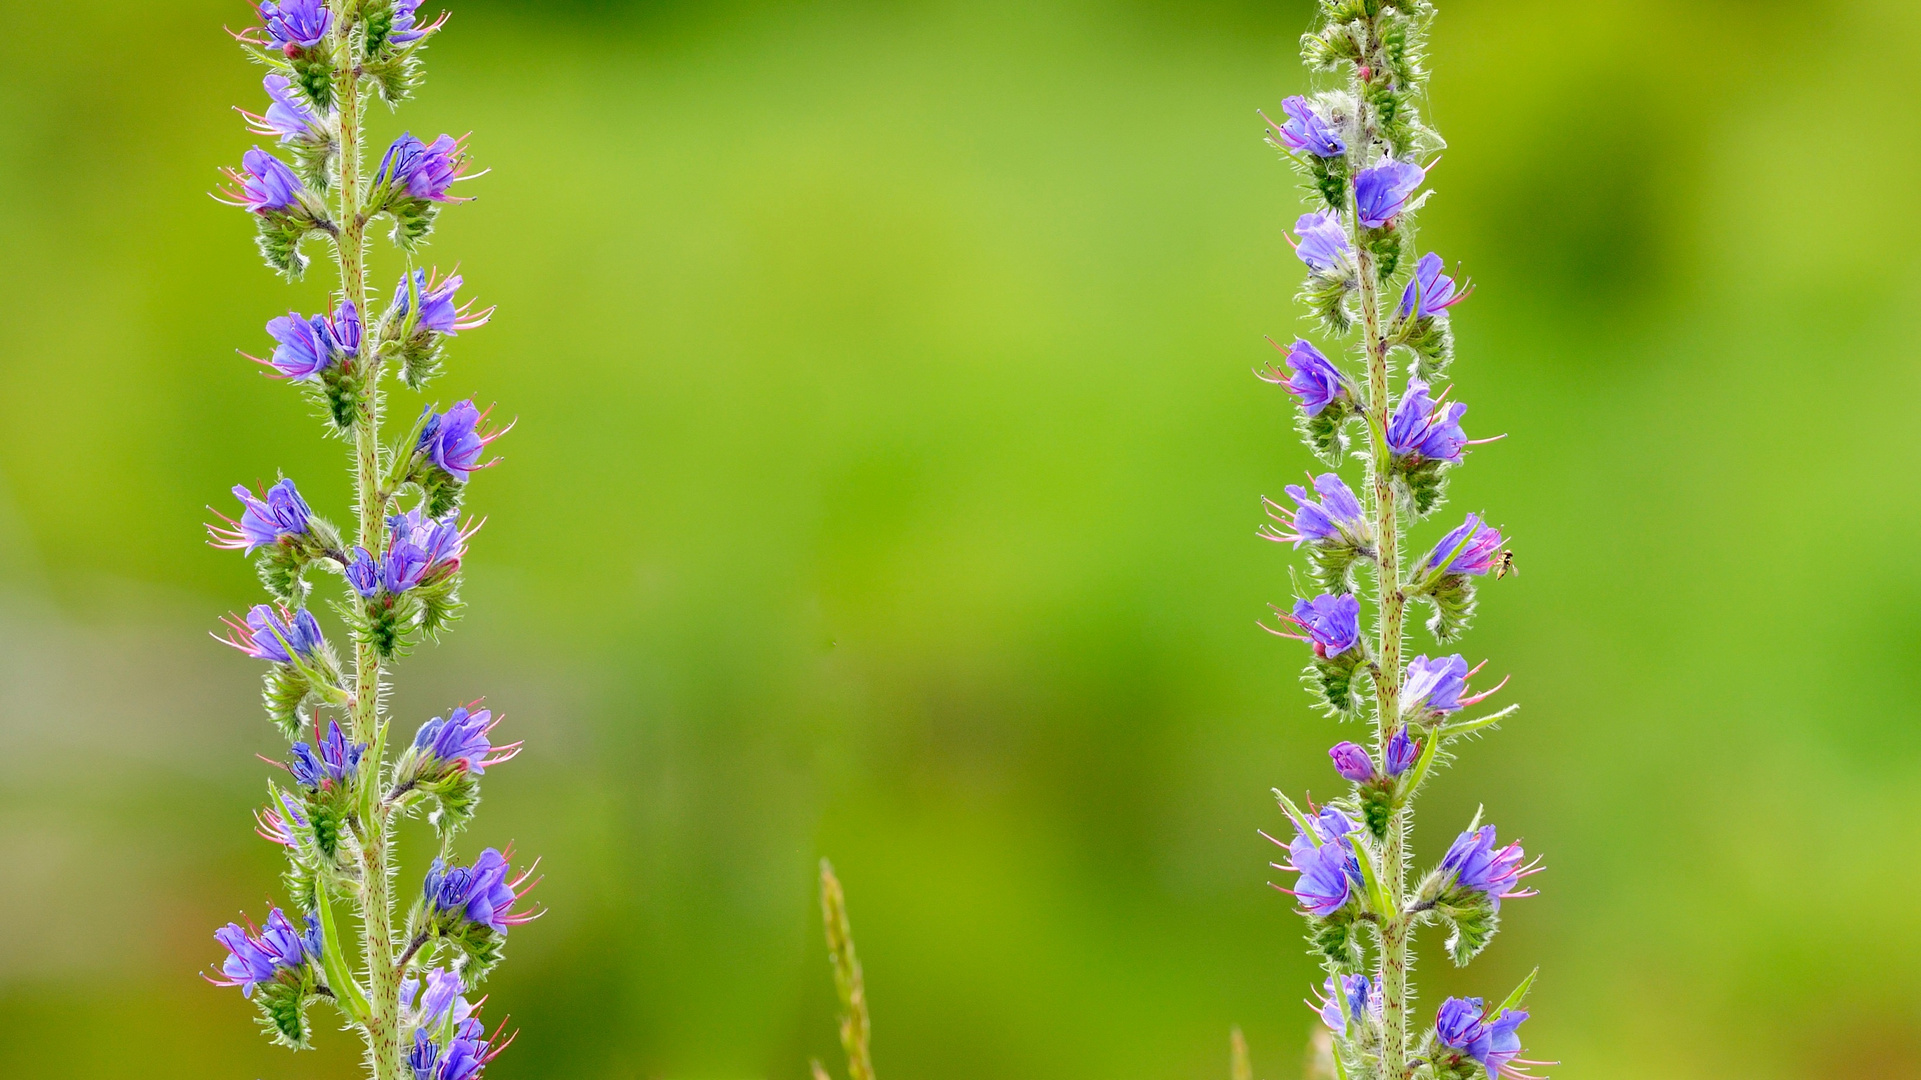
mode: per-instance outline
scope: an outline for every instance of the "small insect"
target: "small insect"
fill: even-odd
[[[1495,559],[1494,574],[1497,580],[1511,574],[1518,575],[1518,570],[1516,566],[1514,553],[1510,550],[1502,550]]]

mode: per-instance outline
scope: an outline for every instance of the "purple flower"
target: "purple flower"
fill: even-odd
[[[1398,457],[1438,460],[1459,464],[1469,441],[1459,423],[1468,406],[1458,402],[1442,405],[1430,396],[1428,383],[1416,378],[1409,378],[1406,391],[1389,419],[1386,435],[1391,449]]]
[[[1482,1020],[1484,1005],[1482,998],[1450,998],[1445,1000],[1437,1012],[1436,1033],[1443,1044],[1477,1061],[1484,1061],[1491,1044],[1487,1025]]]
[[[1288,120],[1278,125],[1268,118],[1268,123],[1274,134],[1274,141],[1292,150],[1303,151],[1322,158],[1336,157],[1345,153],[1346,147],[1344,142],[1313,109],[1305,97],[1296,95],[1283,99],[1282,108]]]
[[[367,748],[366,744],[350,743],[336,722],[330,721],[326,735],[317,739],[318,751],[304,742],[294,743],[289,770],[296,781],[308,789],[318,789],[327,784],[345,784],[358,773],[359,765]]]
[[[1444,264],[1440,256],[1431,252],[1422,257],[1417,264],[1415,275],[1405,289],[1399,310],[1401,317],[1406,318],[1415,311],[1417,304],[1421,318],[1433,318],[1445,315],[1448,308],[1467,298],[1471,288],[1458,290],[1454,279],[1443,272]]]
[[[1286,620],[1306,631],[1307,636],[1283,635],[1310,642],[1316,656],[1325,659],[1340,655],[1355,647],[1359,640],[1359,600],[1351,594],[1323,594],[1311,600],[1298,600]]]
[[[1445,535],[1421,562],[1422,572],[1438,570],[1446,574],[1483,575],[1489,572],[1497,562],[1503,542],[1502,534],[1496,529],[1486,526],[1478,515],[1470,513],[1462,524]]]
[[[464,1024],[476,1009],[462,994],[462,981],[456,972],[445,968],[435,968],[427,974],[424,994],[420,998],[418,1010],[413,1005],[421,986],[419,979],[411,974],[402,979],[399,995],[399,1003],[404,1014],[411,1023],[421,1028],[437,1028],[445,1022],[450,1012],[455,1025]]]
[[[1525,854],[1518,841],[1496,849],[1496,828],[1488,825],[1459,834],[1442,861],[1443,870],[1452,871],[1459,887],[1480,892],[1486,895],[1493,910],[1498,911],[1502,899],[1534,896],[1536,891],[1520,887],[1521,879],[1538,871],[1538,862],[1524,865]]]
[[[1373,779],[1375,774],[1372,759],[1364,748],[1350,741],[1343,741],[1330,749],[1329,753],[1338,773],[1344,778],[1357,783],[1365,783]]]
[[[1287,532],[1267,526],[1262,534],[1272,540],[1292,543],[1298,548],[1302,542],[1363,547],[1371,543],[1372,536],[1363,508],[1352,491],[1337,474],[1329,472],[1314,478],[1312,483],[1321,501],[1313,502],[1304,488],[1291,484],[1284,490],[1299,508],[1291,511],[1271,502],[1267,503],[1269,514],[1293,531]]]
[[[416,269],[410,281],[404,276],[397,289],[388,318],[395,321],[403,320],[410,309],[411,294],[420,296],[421,311],[415,330],[423,330],[456,337],[459,331],[476,328],[489,322],[494,308],[472,313],[472,301],[457,306],[453,298],[465,280],[458,274],[442,279],[430,278],[426,270]]]
[[[332,17],[325,0],[281,0],[277,3],[269,1],[259,4],[259,13],[266,21],[266,29],[274,45],[290,53],[296,50],[316,48],[326,36],[332,27]]]
[[[1345,837],[1354,827],[1354,823],[1338,810],[1327,806],[1311,823],[1313,836],[1299,830],[1288,845],[1290,865],[1278,868],[1297,872],[1300,876],[1292,892],[1311,916],[1325,917],[1345,906],[1354,889],[1360,886],[1363,880],[1356,855]]]
[[[375,187],[391,186],[403,190],[409,198],[443,203],[465,201],[449,194],[451,184],[463,178],[466,159],[462,140],[443,134],[431,144],[427,144],[406,132],[389,147],[375,177]]]
[[[426,551],[406,540],[392,542],[381,562],[380,575],[380,586],[388,593],[396,596],[409,590],[420,582],[430,566],[430,558]]]
[[[363,333],[362,319],[355,304],[349,300],[343,300],[327,323],[327,328],[335,350],[349,357],[358,356]]]
[[[243,622],[230,615],[223,620],[230,630],[228,638],[216,638],[229,644],[251,657],[281,664],[292,664],[295,657],[308,660],[325,642],[314,616],[304,609],[291,613],[262,604],[252,608]]]
[[[288,211],[296,207],[303,189],[302,183],[290,167],[273,155],[255,146],[242,156],[244,172],[227,168],[226,174],[237,190],[226,190],[221,193],[228,204],[242,207],[259,214]]]
[[[270,911],[264,928],[243,927],[232,922],[214,933],[214,938],[231,953],[222,966],[223,979],[208,979],[217,986],[239,986],[249,998],[256,984],[272,980],[284,969],[298,969],[321,955],[323,944],[317,917],[308,914],[304,933],[295,927],[279,908]]]
[[[1372,1019],[1378,1022],[1384,1010],[1384,999],[1380,988],[1364,975],[1330,975],[1319,991],[1317,1012],[1328,1028],[1338,1034],[1345,1034],[1351,1021]]]
[[[324,144],[332,138],[326,122],[316,111],[304,94],[285,75],[269,74],[264,78],[264,88],[271,103],[264,116],[240,110],[253,132],[260,135],[278,137],[283,144]]]
[[[1361,172],[1354,179],[1356,205],[1360,224],[1365,228],[1378,229],[1389,225],[1405,208],[1408,198],[1425,179],[1425,170],[1413,164],[1399,161],[1391,161]]]
[[[463,533],[457,523],[457,513],[451,512],[438,519],[427,518],[420,509],[416,509],[387,518],[393,545],[407,544],[421,552],[426,558],[423,577],[444,569],[457,569],[465,553],[465,543],[470,533]]]
[[[283,792],[279,795],[280,811],[270,806],[254,812],[257,824],[256,834],[271,842],[296,850],[301,846],[294,830],[306,828],[309,823],[298,802],[289,795]]]
[[[533,886],[523,885],[532,872],[532,867],[510,882],[507,878],[509,867],[506,856],[496,849],[486,848],[471,867],[447,866],[443,859],[435,859],[424,880],[424,891],[429,904],[437,911],[479,925],[485,925],[500,933],[538,917],[538,912],[510,910]]]
[[[1352,267],[1353,251],[1346,229],[1338,215],[1331,213],[1310,213],[1299,218],[1294,228],[1295,235],[1299,237],[1299,242],[1293,245],[1297,256],[1315,273],[1327,276],[1345,277]]]
[[[356,547],[354,560],[345,568],[344,575],[349,583],[362,598],[370,598],[378,591],[380,583],[379,566],[372,556],[364,548]]]
[[[1392,778],[1398,778],[1416,763],[1422,750],[1422,743],[1412,738],[1406,724],[1390,738],[1385,755],[1385,764],[1387,775]]]
[[[1529,1013],[1521,1010],[1509,1010],[1501,1013],[1488,1025],[1490,1046],[1483,1064],[1491,1076],[1523,1077],[1527,1074],[1514,1066],[1523,1046],[1517,1032],[1518,1026],[1529,1017]]]
[[[395,0],[392,7],[392,23],[386,40],[399,47],[411,44],[437,29],[440,24],[436,23],[425,26],[416,26],[417,12],[422,0]]]
[[[333,344],[327,320],[324,316],[315,316],[310,319],[295,313],[272,319],[266,326],[267,333],[279,343],[268,364],[281,375],[294,381],[302,381],[317,377],[333,360]]]
[[[486,768],[512,759],[522,749],[520,742],[494,747],[487,737],[497,723],[489,710],[470,711],[465,707],[458,707],[445,719],[435,717],[420,728],[413,745],[430,761],[445,763],[475,775],[483,775]]]
[[[1454,713],[1470,703],[1459,699],[1466,686],[1466,680],[1471,673],[1463,656],[1456,655],[1435,659],[1419,656],[1409,663],[1402,689],[1403,712],[1423,711],[1438,714]]]
[[[469,400],[457,403],[444,414],[430,414],[425,421],[417,445],[417,450],[427,455],[439,469],[460,482],[467,481],[473,471],[492,463],[480,461],[486,446],[506,432],[484,432],[479,429],[486,416]]]
[[[1348,394],[1345,377],[1312,344],[1304,340],[1297,340],[1287,351],[1285,363],[1293,374],[1283,375],[1270,366],[1260,374],[1265,381],[1284,386],[1291,393],[1301,398],[1301,406],[1308,417],[1318,416],[1330,403]]]
[[[213,545],[222,549],[241,550],[249,554],[261,547],[276,544],[282,540],[307,534],[312,511],[300,496],[292,479],[282,479],[266,491],[264,499],[257,498],[243,485],[231,489],[243,506],[243,513],[238,521],[220,514],[227,527],[209,526]]]

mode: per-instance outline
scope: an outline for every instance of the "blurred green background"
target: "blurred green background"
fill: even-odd
[[[378,131],[473,132],[481,201],[449,213],[431,251],[501,315],[458,343],[438,400],[474,393],[521,421],[470,501],[489,520],[469,565],[470,619],[402,666],[395,705],[404,727],[482,693],[530,749],[496,776],[468,848],[508,839],[545,858],[547,918],[515,935],[489,1005],[524,1028],[491,1077],[801,1078],[810,1054],[837,1061],[813,873],[822,853],[840,867],[869,981],[883,1078],[1224,1078],[1228,1025],[1244,1024],[1263,1080],[1300,1076],[1311,966],[1256,829],[1282,827],[1269,787],[1332,793],[1332,724],[1309,714],[1295,681],[1301,654],[1253,625],[1286,592],[1287,553],[1254,538],[1259,502],[1306,469],[1284,395],[1249,374],[1297,324],[1285,228],[1302,204],[1254,116],[1306,84],[1294,52],[1310,5],[1209,0],[710,3],[466,0],[436,48],[421,100]],[[1466,651],[1509,673],[1522,716],[1432,787],[1417,847],[1430,858],[1480,805],[1551,867],[1484,958],[1462,973],[1423,940],[1423,994],[1502,993],[1540,963],[1529,1042],[1558,1078],[1919,1077],[1921,572],[1916,566],[1921,9],[1908,2],[1450,0],[1435,32],[1432,117],[1451,142],[1421,234],[1481,285],[1457,316],[1470,433],[1512,432],[1457,475],[1450,514],[1481,508],[1512,534],[1523,574],[1490,588]],[[250,141],[227,105],[258,107],[258,77],[219,30],[251,16],[228,0],[0,3],[0,1076],[337,1079],[358,1075],[347,1036],[295,1057],[259,1038],[240,998],[194,977],[220,957],[210,930],[276,890],[275,852],[248,832],[277,739],[255,712],[256,666],[205,639],[220,613],[255,602],[249,568],[202,543],[203,505],[283,469],[336,521],[345,517],[344,448],[233,350],[263,351],[267,317],[320,304],[327,274],[290,289],[257,263],[244,216],[204,197]]]

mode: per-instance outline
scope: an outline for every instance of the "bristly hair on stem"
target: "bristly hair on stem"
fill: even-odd
[[[1321,709],[1347,719],[1371,710],[1372,746],[1343,741],[1329,751],[1347,791],[1310,814],[1280,797],[1295,830],[1282,869],[1300,876],[1292,889],[1328,977],[1311,1002],[1329,1043],[1327,1075],[1351,1080],[1473,1080],[1528,1076],[1517,1029],[1529,1014],[1519,1008],[1528,983],[1490,1012],[1479,998],[1447,999],[1426,1031],[1410,1024],[1412,939],[1420,925],[1443,924],[1455,962],[1465,965],[1495,935],[1502,901],[1535,895],[1519,881],[1538,867],[1476,819],[1410,897],[1407,859],[1414,798],[1432,772],[1457,760],[1446,744],[1487,731],[1513,709],[1466,723],[1452,717],[1488,696],[1467,691],[1475,669],[1460,655],[1407,657],[1406,604],[1424,600],[1437,612],[1427,626],[1438,643],[1452,643],[1477,614],[1477,578],[1500,577],[1511,559],[1500,531],[1473,513],[1409,568],[1412,529],[1441,507],[1450,474],[1477,444],[1462,427],[1467,405],[1447,399],[1456,346],[1451,312],[1472,291],[1436,252],[1418,253],[1414,225],[1442,139],[1425,122],[1427,36],[1436,12],[1430,0],[1320,0],[1317,26],[1302,39],[1309,70],[1341,76],[1340,86],[1283,100],[1265,138],[1297,172],[1312,204],[1288,241],[1308,270],[1299,297],[1331,344],[1322,349],[1302,339],[1286,350],[1288,371],[1270,368],[1261,377],[1296,398],[1296,423],[1310,452],[1337,469],[1351,446],[1364,467],[1359,500],[1336,472],[1314,478],[1318,501],[1295,486],[1285,531],[1268,527],[1266,538],[1306,547],[1320,596],[1297,595],[1287,620],[1307,632],[1293,637],[1311,647],[1304,678]],[[1361,640],[1371,610],[1374,639]]]
[[[260,496],[236,487],[243,515],[211,530],[214,546],[246,552],[274,602],[233,619],[228,643],[268,665],[263,696],[268,714],[292,744],[288,787],[270,783],[268,808],[256,814],[261,836],[285,850],[292,916],[276,907],[253,932],[232,923],[215,936],[229,950],[216,985],[239,987],[259,1008],[271,1035],[292,1048],[306,1048],[310,1005],[329,1003],[364,1040],[366,1065],[374,1080],[474,1080],[513,1039],[499,1026],[489,1035],[465,997],[501,957],[506,935],[533,915],[516,909],[533,868],[513,874],[512,852],[486,848],[468,865],[454,860],[454,834],[473,816],[483,772],[510,760],[519,744],[492,744],[493,714],[474,703],[424,723],[411,741],[389,746],[391,663],[422,638],[435,639],[461,607],[459,591],[471,527],[462,528],[456,511],[492,433],[476,430],[482,413],[467,401],[421,422],[399,448],[382,443],[383,376],[392,371],[416,391],[441,370],[446,340],[483,325],[488,317],[455,299],[462,278],[430,279],[404,257],[427,240],[442,206],[468,201],[449,190],[470,173],[464,139],[400,137],[370,181],[365,175],[365,109],[375,96],[397,106],[422,76],[421,52],[447,21],[420,17],[421,0],[265,0],[254,7],[264,24],[233,35],[248,55],[265,68],[266,111],[240,110],[256,137],[278,139],[280,154],[253,146],[219,198],[254,215],[259,250],[271,268],[294,280],[310,265],[303,245],[330,248],[340,281],[331,311],[308,317],[294,311],[266,325],[278,348],[262,363],[320,407],[326,435],[350,442],[354,527],[351,540],[310,509],[288,478]],[[423,811],[440,834],[439,852],[412,901],[397,891],[396,817]],[[368,227],[384,214],[408,269],[387,315],[377,316],[367,272]],[[341,661],[306,604],[314,564],[338,572],[342,595],[331,603],[352,639],[351,665]],[[359,919],[358,964],[351,963],[331,910],[335,899],[352,903]]]
[[[820,864],[821,903],[825,937],[841,1007],[839,1034],[846,1057],[850,1080],[874,1080],[869,1044],[871,1031],[862,971],[854,946],[843,889],[827,859],[823,858]],[[817,1060],[812,1065],[815,1080],[827,1080],[827,1073]]]

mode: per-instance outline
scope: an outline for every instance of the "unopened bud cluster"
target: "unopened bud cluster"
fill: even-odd
[[[471,399],[426,408],[395,442],[382,439],[387,374],[418,391],[444,370],[447,341],[486,324],[493,312],[458,296],[464,282],[411,262],[470,170],[464,138],[400,136],[365,174],[364,118],[371,101],[398,107],[421,81],[423,51],[447,19],[422,20],[418,0],[283,0],[258,4],[259,25],[234,36],[265,70],[263,111],[240,110],[252,132],[278,146],[247,150],[219,198],[250,213],[267,264],[292,280],[308,269],[307,247],[325,247],[340,272],[340,290],[320,314],[290,312],[265,323],[272,350],[259,364],[304,393],[328,433],[350,445],[355,485],[352,527],[345,531],[315,511],[288,477],[258,491],[236,486],[239,512],[210,527],[213,545],[251,557],[269,600],[227,620],[226,642],[265,666],[263,704],[290,747],[255,819],[258,834],[285,852],[287,904],[271,909],[262,925],[231,923],[214,935],[230,953],[211,982],[241,988],[276,1041],[300,1050],[311,1043],[310,1007],[323,1001],[364,1038],[374,1080],[474,1080],[511,1040],[498,1025],[489,1035],[466,996],[501,959],[508,931],[538,915],[523,904],[534,867],[513,870],[510,849],[486,848],[464,865],[455,853],[457,834],[472,820],[486,769],[513,759],[521,745],[493,741],[499,718],[475,701],[425,721],[408,743],[382,706],[391,664],[423,639],[437,636],[460,614],[462,566],[478,525],[460,516],[467,487],[500,434]],[[396,823],[423,813],[439,833],[439,850],[413,890],[396,891]],[[381,221],[405,265],[384,307],[366,273],[367,238]],[[331,643],[312,602],[317,590],[339,622]]]
[[[1277,867],[1296,876],[1288,889],[1309,925],[1308,939],[1329,976],[1312,1004],[1333,1035],[1338,1074],[1350,1080],[1435,1080],[1527,1076],[1517,1029],[1528,1014],[1519,1007],[1533,977],[1492,1010],[1479,999],[1447,999],[1429,1026],[1412,1021],[1411,937],[1423,924],[1442,924],[1453,961],[1466,965],[1497,932],[1502,901],[1533,895],[1522,881],[1540,867],[1477,818],[1416,886],[1407,866],[1412,801],[1438,765],[1451,764],[1458,741],[1490,730],[1513,710],[1467,715],[1504,685],[1474,689],[1480,667],[1438,648],[1409,658],[1406,621],[1410,604],[1428,608],[1427,629],[1438,644],[1451,643],[1470,627],[1478,585],[1513,568],[1502,532],[1471,512],[1410,559],[1419,526],[1445,504],[1449,477],[1478,443],[1463,426],[1467,409],[1446,382],[1455,351],[1451,313],[1473,290],[1438,254],[1417,250],[1414,226],[1442,140],[1420,117],[1426,79],[1423,52],[1435,9],[1425,0],[1321,0],[1317,28],[1302,40],[1309,68],[1341,78],[1338,87],[1286,99],[1268,125],[1268,142],[1297,170],[1316,204],[1295,222],[1290,241],[1307,272],[1298,297],[1323,340],[1296,339],[1257,374],[1292,396],[1297,426],[1308,449],[1331,469],[1285,491],[1287,504],[1268,501],[1263,537],[1306,551],[1307,581],[1268,632],[1308,645],[1303,679],[1315,704],[1333,718],[1367,723],[1368,737],[1338,742],[1328,753],[1345,791],[1321,807],[1276,793],[1295,830]],[[1353,457],[1362,463],[1358,486],[1337,471]]]

